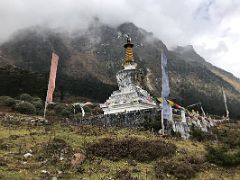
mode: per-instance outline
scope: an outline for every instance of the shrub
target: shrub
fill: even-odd
[[[115,178],[113,179],[118,180],[137,180],[137,178],[131,176],[131,172],[129,170],[125,169],[120,169],[122,170],[118,170],[115,175]]]
[[[26,101],[30,102],[32,100],[32,96],[26,93],[24,93],[20,95],[20,100],[25,101]]]
[[[210,132],[205,132],[201,130],[202,129],[196,127],[192,127],[191,129],[190,136],[191,134],[191,139],[196,140],[201,142],[204,141],[209,140],[213,140],[217,138],[212,134],[208,133]]]
[[[51,116],[56,116],[56,114],[54,110],[48,110],[47,108],[46,115]]]
[[[235,148],[240,147],[240,129],[239,125],[233,124],[235,125],[229,125],[229,127],[226,125],[218,127],[213,128],[213,133],[216,134],[218,140],[222,143],[226,145],[230,148]]]
[[[174,176],[178,179],[189,179],[194,177],[196,173],[200,171],[205,160],[203,158],[192,156],[187,156],[177,160],[169,159],[171,160],[164,159],[157,162],[155,166],[155,173],[157,178],[163,179],[165,178],[165,174],[170,174]]]
[[[83,107],[86,114],[90,114],[91,112],[91,108],[87,106],[85,106]]]
[[[70,111],[68,110],[70,109],[65,108],[67,109],[63,109],[60,114],[61,116],[66,117],[71,117],[73,113]]]
[[[69,117],[73,117],[73,107],[68,105],[66,105],[62,110],[60,113],[61,116],[71,118]]]
[[[157,159],[157,158],[170,157],[174,155],[176,151],[176,147],[175,145],[171,143],[167,143],[163,141],[157,140],[142,140],[135,138],[125,138],[121,140],[113,139],[109,138],[105,138],[100,140],[100,141],[96,143],[88,144],[86,150],[88,155],[93,155],[103,157],[111,160],[116,161],[120,160],[124,158],[128,158],[136,160],[142,162],[151,161]]]
[[[66,108],[65,104],[56,104],[58,105],[54,106],[54,110],[58,116],[59,115],[60,115],[62,111]]]
[[[36,101],[32,101],[31,103],[38,109],[43,109],[43,102],[40,100]]]
[[[172,175],[179,179],[188,179],[194,177],[194,176],[196,172],[193,168],[190,163],[182,162],[169,161],[165,160],[158,161],[155,167],[155,171],[156,175],[157,178],[164,179],[165,174],[167,174],[167,173]]]
[[[82,118],[82,113],[77,113],[76,115],[75,113],[75,118],[79,119]]]
[[[161,129],[161,117],[159,116],[154,117],[156,118],[144,117],[144,122],[142,123],[142,127],[143,126],[145,130],[154,130],[156,132],[160,131],[158,130]]]
[[[23,102],[17,103],[15,108],[16,110],[17,111],[24,114],[36,114],[36,109],[34,105],[28,102],[21,101]]]
[[[10,107],[14,107],[16,104],[16,100],[14,98],[8,97],[10,98],[7,98],[4,102],[5,105]]]
[[[39,97],[34,97],[33,96],[32,101],[41,101],[42,103],[42,99]]]
[[[16,110],[17,103],[18,104],[22,102],[21,100],[15,100],[15,106],[14,104],[11,108],[14,110]]]
[[[41,145],[41,148],[37,147],[36,148],[37,152],[38,151],[36,154],[36,159],[39,161],[43,161],[47,160],[47,163],[49,163],[56,166],[61,170],[64,171],[68,169],[70,169],[71,165],[70,163],[73,155],[74,153],[73,149],[67,142],[62,139],[56,138],[54,138],[54,139],[47,143]],[[60,159],[63,158],[62,160]]]
[[[0,105],[7,105],[5,103],[6,99],[11,98],[8,96],[0,96]]]
[[[41,99],[37,97],[36,97],[34,98],[33,98],[31,102],[35,107],[36,108],[36,112],[38,115],[43,114],[43,107],[44,109],[43,103]]]
[[[92,112],[94,115],[103,114],[103,110],[99,107],[95,107],[92,111]]]
[[[235,166],[240,165],[240,150],[238,149],[234,151],[233,150],[228,148],[229,147],[216,146],[218,147],[208,146],[207,149],[208,151],[206,156],[209,162],[222,166]]]

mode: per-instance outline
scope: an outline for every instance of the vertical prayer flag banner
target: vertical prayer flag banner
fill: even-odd
[[[227,103],[227,98],[224,90],[222,87],[223,97],[224,102],[226,113],[226,117],[229,117],[229,113]]]
[[[162,104],[163,112],[162,110],[163,114],[163,118],[169,120],[170,118],[170,110],[167,100],[170,93],[169,82],[168,73],[167,62],[167,58],[163,51],[162,50],[161,56],[161,60],[162,76],[162,93],[163,99]]]
[[[55,87],[55,83],[56,77],[57,69],[59,58],[59,56],[57,54],[53,53],[52,54],[51,67],[50,71],[49,80],[48,88],[47,97],[47,103],[51,103],[53,100],[53,95]]]

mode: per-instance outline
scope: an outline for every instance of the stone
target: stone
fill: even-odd
[[[76,167],[76,166],[80,165],[85,161],[86,157],[84,154],[80,153],[75,153],[73,156],[73,160],[72,158],[71,163],[72,167]]]
[[[50,173],[46,170],[41,170],[41,172],[45,174],[49,174]]]
[[[30,153],[26,153],[25,155],[24,153],[24,158],[26,158],[26,159],[31,157],[34,156]]]

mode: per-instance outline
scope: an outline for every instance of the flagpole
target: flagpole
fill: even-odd
[[[161,122],[162,130],[162,134],[164,134],[164,128],[165,130],[164,124],[164,120],[163,116],[164,118],[163,113],[163,103],[164,99],[163,94],[163,86],[162,86],[162,90],[161,94],[162,98],[162,102],[161,117]],[[161,60],[162,72],[163,70],[162,60],[163,56],[163,51],[161,48]],[[162,76],[162,83],[163,85],[163,74]]]
[[[43,116],[45,119],[47,107],[47,98],[46,98],[44,110],[44,114]]]

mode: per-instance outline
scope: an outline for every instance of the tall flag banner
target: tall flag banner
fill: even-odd
[[[223,97],[224,102],[226,113],[226,117],[229,118],[229,112],[227,104],[227,100],[225,92],[223,88],[222,87]]]
[[[53,53],[52,54],[51,67],[50,71],[49,82],[48,86],[47,99],[47,103],[51,103],[53,99],[53,93],[55,89],[55,84],[57,69],[59,57],[57,54]]]
[[[161,60],[162,76],[162,99],[163,97],[162,107],[163,119],[165,119],[169,120],[170,118],[170,110],[167,100],[169,96],[170,92],[169,81],[168,73],[167,62],[167,58],[164,52],[162,50],[161,56]]]
[[[44,118],[46,113],[47,104],[51,103],[53,100],[53,95],[55,88],[55,84],[57,69],[59,58],[59,56],[53,52],[52,54],[51,65],[49,78],[48,89],[46,99],[44,113]]]

